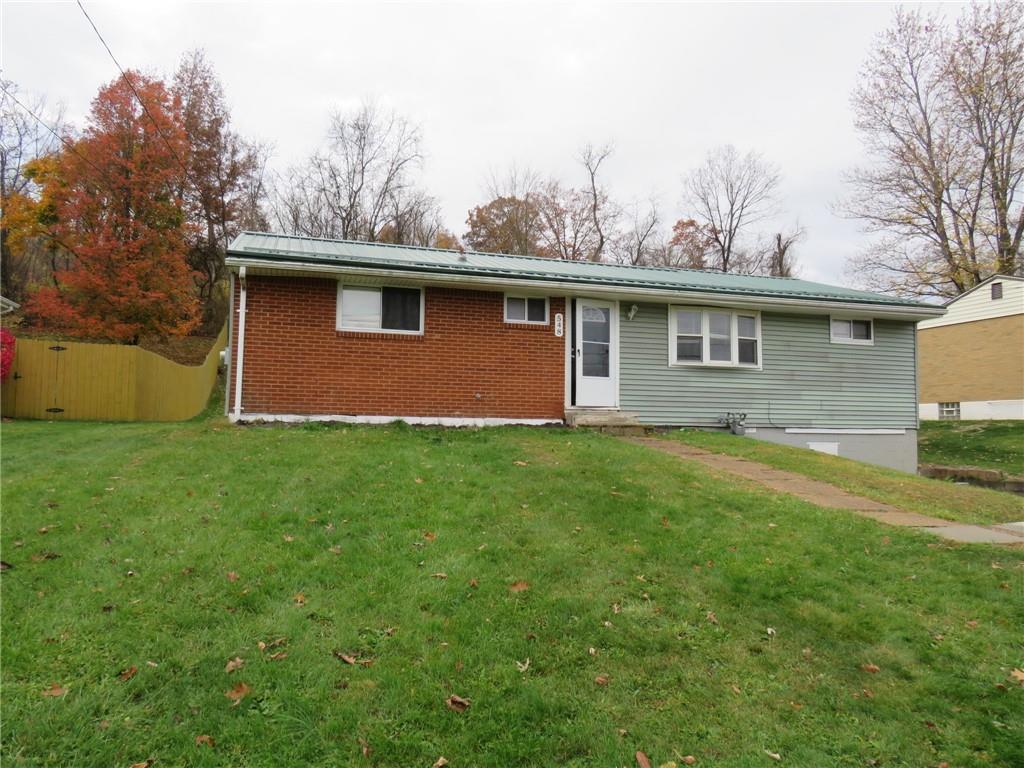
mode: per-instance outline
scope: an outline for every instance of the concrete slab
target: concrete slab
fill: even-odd
[[[789,494],[821,507],[847,510],[882,523],[899,527],[912,527],[954,541],[969,543],[1014,544],[1024,546],[1024,521],[994,526],[967,525],[902,510],[890,505],[850,493],[828,483],[746,459],[715,453],[674,441],[651,437],[623,438],[681,458],[699,462],[710,468],[746,479],[778,492]]]
[[[962,543],[1015,544],[1024,544],[1024,538],[1013,534],[1000,531],[994,528],[980,526],[955,524],[938,527],[923,527],[922,530],[932,533],[943,538]]]

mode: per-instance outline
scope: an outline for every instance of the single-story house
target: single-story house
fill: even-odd
[[[742,413],[748,435],[916,472],[917,386],[915,360],[916,321],[941,315],[941,307],[806,281],[678,269],[628,266],[245,232],[232,241],[226,256],[232,279],[227,413],[232,421],[321,420],[373,423],[401,420],[414,424],[466,425],[574,423],[604,417],[650,425],[717,428]]]
[[[993,275],[959,296],[946,303],[944,316],[923,321],[919,326],[919,415],[922,420],[997,419],[1024,419],[1024,276]]]

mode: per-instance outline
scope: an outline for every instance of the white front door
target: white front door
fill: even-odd
[[[617,401],[618,321],[615,302],[579,298],[576,302],[575,343],[576,405],[580,407],[616,407]]]

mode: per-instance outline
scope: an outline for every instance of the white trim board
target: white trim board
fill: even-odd
[[[276,422],[283,423],[332,422],[351,424],[381,425],[399,422],[417,426],[469,427],[485,427],[518,425],[525,426],[562,425],[563,419],[526,419],[449,417],[399,416],[358,415],[312,415],[290,414],[248,413],[239,416],[232,414],[229,420],[233,423]]]
[[[829,435],[833,434],[862,435],[901,435],[906,434],[906,428],[785,428],[785,434],[816,434]]]

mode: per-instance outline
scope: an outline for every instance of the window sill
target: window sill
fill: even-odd
[[[859,340],[843,339],[831,338],[830,343],[832,344],[854,346],[874,346],[874,339],[866,340]]]
[[[371,338],[375,339],[386,338],[408,340],[421,340],[424,336],[423,332],[418,332],[391,330],[354,329],[336,328],[335,333],[336,337],[363,338]]]
[[[692,368],[727,369],[754,370],[758,371],[762,370],[762,364],[747,364],[724,362],[680,362],[674,361],[669,363],[669,367],[682,368]]]
[[[543,329],[552,327],[550,321],[525,321],[509,320],[505,319],[504,325],[522,329]]]

